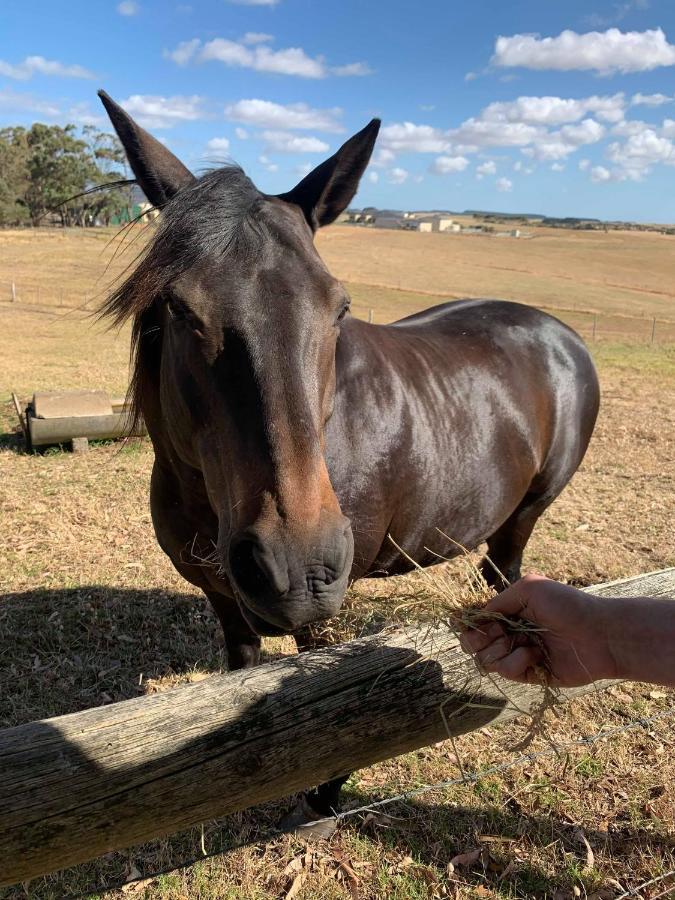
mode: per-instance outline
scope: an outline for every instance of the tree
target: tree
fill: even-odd
[[[127,218],[131,218],[131,192],[128,187],[119,186],[92,192],[91,188],[126,179],[126,161],[122,147],[115,135],[100,131],[92,126],[85,127],[79,137],[75,125],[60,126],[36,123],[30,129],[11,127],[0,130],[0,224],[22,224],[29,220],[35,225],[42,224],[57,216],[62,225],[91,225],[101,221],[108,225],[113,216],[127,210]]]
[[[17,225],[25,223],[28,218],[28,211],[25,201],[25,197],[29,182],[28,161],[29,152],[25,128],[16,126],[0,129],[0,224],[9,225]]]

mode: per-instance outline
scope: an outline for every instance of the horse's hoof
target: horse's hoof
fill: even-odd
[[[337,828],[337,820],[335,816],[328,817],[322,816],[313,809],[304,794],[293,809],[283,817],[280,823],[280,828],[286,832],[291,832],[302,839],[310,841],[330,838]]]

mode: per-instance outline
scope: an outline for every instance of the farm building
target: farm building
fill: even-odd
[[[374,224],[376,228],[395,229],[403,229],[407,224],[402,216],[382,215],[377,215],[374,220]]]
[[[430,216],[423,218],[417,219],[411,224],[417,231],[432,232],[452,232],[457,233],[461,231],[461,226],[451,218],[442,216]]]

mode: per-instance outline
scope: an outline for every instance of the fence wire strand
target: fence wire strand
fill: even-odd
[[[554,755],[558,755],[608,739],[641,728],[648,732],[651,725],[675,717],[675,706],[648,717],[641,717],[623,725],[603,729],[593,735],[580,738],[561,745],[519,755],[513,759],[473,772],[465,772],[459,777],[421,786],[338,814],[319,821],[337,823],[378,810],[395,803],[403,803],[415,797],[434,791],[443,791],[453,787],[473,784],[490,775],[499,774],[521,765]],[[245,840],[222,849],[205,852],[201,851],[195,856],[152,873],[144,874],[136,878],[103,885],[79,894],[70,896],[70,900],[83,900],[103,891],[118,890],[138,882],[145,882],[190,867],[198,862],[225,855],[253,844],[264,844],[277,838],[294,834],[302,839],[302,827],[297,830],[271,829],[252,840]],[[630,897],[638,897],[641,890],[675,876],[674,869],[617,895],[616,900],[623,900]],[[675,890],[675,885],[667,887],[665,891],[654,896],[649,900],[670,896]],[[313,827],[320,823],[312,822]]]

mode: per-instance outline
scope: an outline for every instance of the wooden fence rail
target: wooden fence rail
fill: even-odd
[[[454,634],[446,627],[418,627],[377,635],[152,695],[0,731],[0,885],[12,884],[273,799],[437,741],[516,716],[539,700],[541,688],[502,681],[499,691],[489,679],[481,678],[471,659],[459,649]],[[591,589],[604,595],[675,597],[675,568]],[[589,689],[564,691],[565,700]]]

